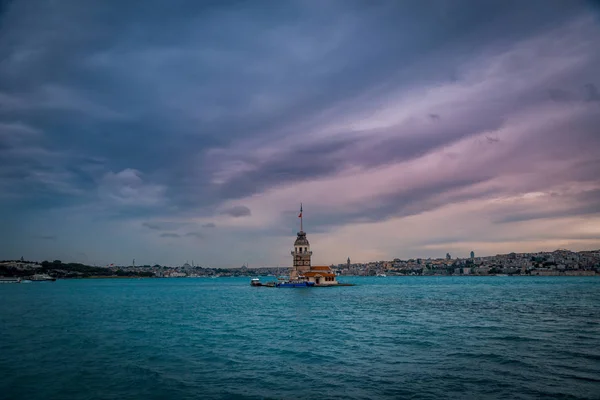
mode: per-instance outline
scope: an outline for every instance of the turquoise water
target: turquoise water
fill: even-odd
[[[166,399],[237,398],[523,398],[600,398],[600,277],[377,277],[342,279],[359,285],[354,287],[306,289],[251,288],[248,278],[191,279],[75,280],[0,286],[0,399]]]

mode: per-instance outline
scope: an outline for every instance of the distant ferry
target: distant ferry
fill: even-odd
[[[0,277],[0,284],[17,283],[21,283],[21,279],[20,278],[4,277]]]
[[[56,278],[50,276],[46,274],[36,274],[31,277],[32,282],[33,281],[56,281]]]

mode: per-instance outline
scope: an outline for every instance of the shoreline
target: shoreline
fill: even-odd
[[[544,278],[549,277],[600,277],[600,274],[596,273],[588,274],[568,274],[546,275],[517,274],[511,275],[506,274],[482,275],[392,275],[383,277],[379,276],[345,275],[339,277],[356,278],[402,278],[423,277],[458,277],[463,278],[486,277],[529,277],[533,278],[542,277]],[[134,276],[98,276],[76,277],[56,277],[55,280],[84,280],[91,279],[96,280],[107,279],[182,279],[186,278],[191,279],[204,279],[227,278],[242,278],[247,279],[255,277],[260,277],[271,278],[271,276],[257,275],[249,275],[247,276],[194,276],[172,277],[159,277],[155,276],[151,277],[146,276],[142,277]],[[44,282],[52,280],[29,280],[28,277],[22,277],[2,276],[1,278],[20,278],[27,281],[34,282]],[[354,286],[354,284],[341,283],[337,285],[323,285],[323,287],[346,286]]]

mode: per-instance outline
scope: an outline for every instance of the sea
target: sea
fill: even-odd
[[[351,287],[288,289],[249,286],[249,278],[109,279],[64,280],[0,285],[0,399],[437,399],[444,398],[467,399],[600,399],[600,277],[414,277],[339,277],[342,282],[357,284]]]

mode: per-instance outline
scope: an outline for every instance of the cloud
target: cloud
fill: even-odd
[[[59,171],[31,171],[25,180],[33,182],[36,185],[43,185],[47,187],[55,193],[61,193],[69,195],[82,195],[86,192],[82,188],[78,187],[78,182],[76,182],[76,175],[68,171],[57,170]]]
[[[187,237],[193,237],[201,239],[205,237],[203,233],[199,232],[189,232],[184,235]]]
[[[591,83],[587,83],[584,87],[585,89],[586,97],[586,101],[593,102],[600,102],[600,93],[595,85]]]
[[[240,205],[238,206],[234,206],[226,209],[221,212],[221,214],[230,216],[235,218],[249,216],[251,215],[251,211],[248,207]]]
[[[554,101],[559,102],[576,102],[580,101],[589,102],[596,102],[600,101],[600,93],[597,88],[595,84],[591,83],[586,83],[583,87],[579,88],[564,89],[562,88],[552,88],[548,90],[549,97]]]
[[[142,225],[152,230],[162,230],[164,229],[162,225],[151,223],[144,222]]]
[[[562,182],[595,182],[593,170],[598,165],[593,154],[579,144],[597,142],[590,127],[600,122],[590,108],[582,104],[580,108],[563,110],[552,106],[543,113],[554,116],[543,119],[536,118],[538,110],[532,114],[526,112],[509,120],[494,135],[502,140],[499,146],[483,146],[487,133],[465,139],[420,157],[381,168],[357,171],[267,191],[260,196],[251,196],[240,200],[252,208],[257,226],[266,223],[265,219],[277,206],[282,212],[299,199],[304,200],[306,217],[312,220],[311,228],[361,222],[376,221],[419,214],[452,204],[478,199],[493,198],[550,188]],[[559,133],[569,128],[572,136],[563,138]],[[528,171],[531,162],[538,166],[539,171]],[[556,157],[547,157],[554,153],[561,156],[561,161]],[[556,145],[562,150],[556,153]]]
[[[180,235],[175,233],[163,233],[159,235],[161,236],[159,237],[168,238],[180,238]]]
[[[57,238],[57,236],[55,235],[35,235],[32,237],[39,239],[51,241],[55,241]]]
[[[36,128],[18,121],[16,122],[0,123],[0,137],[16,136],[17,137],[32,137],[39,136],[42,132]]]
[[[143,222],[142,225],[148,229],[161,231],[162,230],[176,230],[188,224],[181,222]]]
[[[205,224],[203,224],[202,227],[205,228],[215,228],[216,226],[216,224],[211,222]]]
[[[568,192],[559,194],[553,193],[551,199],[556,206],[549,209],[541,209],[538,207],[524,211],[520,211],[504,216],[496,221],[499,223],[508,223],[530,221],[538,219],[547,219],[600,214],[600,187],[599,189],[587,190],[575,193]]]
[[[498,131],[511,116],[540,105],[539,95],[548,80],[559,79],[567,70],[576,71],[581,67],[574,60],[588,57],[583,51],[575,55],[572,61],[563,59],[564,49],[559,46],[549,47],[549,51],[541,58],[536,55],[541,47],[547,47],[564,32],[560,29],[551,34],[524,41],[507,51],[500,52],[492,57],[473,60],[462,66],[463,72],[459,80],[442,85],[433,82],[424,84],[417,92],[401,90],[383,107],[367,109],[370,115],[342,116],[348,122],[324,133],[318,133],[287,136],[283,139],[275,139],[265,147],[258,147],[256,152],[248,152],[249,142],[216,153],[211,165],[216,168],[220,166],[229,169],[231,160],[236,160],[234,173],[230,169],[218,185],[220,197],[235,199],[294,182],[336,175],[349,168],[372,168],[417,158],[468,137]],[[446,111],[443,123],[433,124],[413,116],[431,107]],[[514,93],[503,89],[513,85],[522,99],[517,104],[512,97]],[[574,34],[564,39],[565,43],[570,40],[579,41]],[[544,74],[539,72],[538,64],[544,64]],[[218,168],[215,175],[224,176]],[[289,160],[302,160],[300,165]]]
[[[162,204],[165,200],[164,195],[166,188],[163,186],[144,182],[143,175],[140,171],[128,168],[117,173],[109,172],[104,175],[98,187],[99,196],[117,205],[132,206],[154,206]]]
[[[548,90],[548,94],[551,100],[558,102],[567,102],[575,100],[575,96],[570,92],[566,90],[558,88],[552,88]]]
[[[88,117],[103,119],[124,119],[126,116],[109,108],[95,103],[91,101],[85,96],[70,88],[48,84],[27,95],[15,96],[11,98],[0,98],[0,104],[2,104],[10,110],[17,112],[25,112],[29,110],[54,110],[78,112]]]

